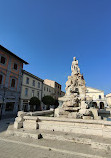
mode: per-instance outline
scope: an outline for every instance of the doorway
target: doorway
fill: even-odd
[[[104,103],[102,102],[100,102],[100,109],[104,109]]]
[[[98,108],[97,105],[96,101],[95,103],[94,101],[93,104],[92,104],[94,108]]]

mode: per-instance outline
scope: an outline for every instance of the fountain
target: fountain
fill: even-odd
[[[58,137],[56,132],[64,133],[68,133],[70,135],[75,134],[79,135],[83,135],[83,139],[85,134],[86,139],[88,135],[92,137],[93,136],[101,137],[102,139],[111,138],[111,123],[110,121],[106,121],[106,118],[102,120],[101,121],[101,116],[98,116],[98,109],[94,107],[91,107],[90,104],[91,99],[86,97],[86,88],[85,81],[83,76],[80,72],[80,69],[78,65],[78,61],[74,56],[73,61],[71,67],[71,72],[72,70],[71,76],[68,76],[68,80],[66,83],[66,93],[64,97],[59,98],[59,102],[60,104],[58,108],[55,111],[54,117],[47,117],[43,116],[46,112],[35,112],[30,113],[18,112],[18,116],[15,120],[14,125],[14,130],[10,130],[10,128],[8,131],[16,135],[18,135],[18,131],[20,131],[20,135],[24,137],[25,136],[36,138],[37,138],[37,132],[41,131],[43,135],[43,137],[47,137],[47,133],[52,132],[52,135],[49,134],[48,138],[56,138]],[[72,141],[75,140],[72,137]],[[66,139],[66,134],[65,136],[65,141]],[[48,111],[50,112],[52,113],[52,111]],[[45,130],[45,135],[44,133]]]
[[[59,111],[59,117],[77,118],[90,119],[94,116],[93,115],[91,109],[89,109],[89,107],[86,101],[87,101],[86,94],[86,90],[85,81],[83,76],[84,75],[80,73],[80,69],[78,65],[78,60],[76,60],[76,57],[74,57],[72,63],[71,68],[71,72],[72,70],[71,76],[68,76],[68,81],[66,83],[66,93],[64,97],[59,98],[60,105],[62,101],[62,106]],[[55,111],[55,116],[56,114],[56,109]]]

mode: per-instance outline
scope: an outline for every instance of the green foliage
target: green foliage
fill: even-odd
[[[47,110],[50,109],[50,105],[54,105],[55,100],[54,99],[52,96],[45,96],[42,98],[42,102],[46,105],[47,105],[47,109],[46,107]]]
[[[33,97],[30,99],[30,103],[28,104],[32,105],[36,105],[40,106],[40,101],[37,97]]]
[[[37,97],[33,97],[30,99],[29,105],[30,105],[30,111],[38,111],[38,110],[41,110],[40,101]],[[35,106],[36,106],[36,107]],[[34,107],[35,107],[35,108]]]
[[[45,96],[42,98],[42,102],[46,105],[53,105],[54,103],[54,98],[51,96]]]

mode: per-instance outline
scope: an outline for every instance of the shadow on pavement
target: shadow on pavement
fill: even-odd
[[[11,118],[5,118],[0,120],[0,133],[4,132],[8,129],[9,125],[13,124],[15,119],[15,117]]]

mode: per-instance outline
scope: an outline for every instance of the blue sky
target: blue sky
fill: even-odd
[[[67,78],[71,73],[70,67],[74,56],[76,56],[79,61],[79,65],[86,81],[86,85],[92,87],[100,89],[105,91],[105,94],[111,92],[111,0],[18,0],[0,0],[0,44],[7,48],[20,57],[29,62],[29,66],[24,66],[24,69],[43,79],[47,78],[58,82],[62,85],[62,89],[65,90],[65,83],[67,80]]]

